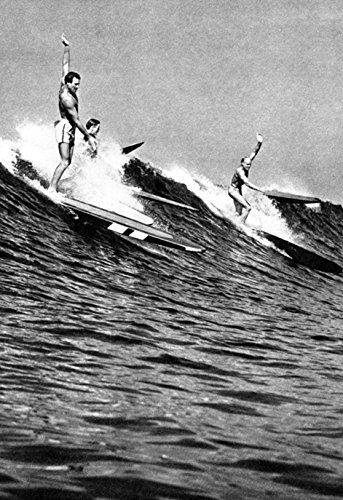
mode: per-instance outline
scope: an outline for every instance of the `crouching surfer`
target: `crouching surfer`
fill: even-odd
[[[251,165],[252,162],[260,150],[263,140],[262,135],[256,133],[257,144],[253,152],[247,157],[242,158],[240,164],[237,168],[232,178],[228,192],[229,196],[233,199],[237,216],[240,217],[241,222],[244,224],[252,208],[249,202],[245,198],[242,193],[242,187],[245,185],[250,188],[257,191],[264,192],[262,190],[249,181],[248,177]]]
[[[64,46],[64,51],[62,61],[62,79],[59,94],[59,108],[61,119],[55,122],[55,133],[58,144],[59,152],[61,161],[55,170],[50,186],[50,191],[56,191],[61,177],[72,161],[75,139],[75,131],[77,127],[88,142],[92,150],[95,151],[97,147],[96,142],[94,137],[81,122],[78,113],[78,99],[76,93],[79,87],[81,76],[77,73],[69,71],[70,61],[70,49],[68,40],[62,34],[62,42]]]

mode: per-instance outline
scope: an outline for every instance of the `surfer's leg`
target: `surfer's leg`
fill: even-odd
[[[73,157],[74,147],[74,143],[70,143],[69,148],[69,158],[71,164],[71,162]]]
[[[245,222],[251,210],[251,206],[239,191],[235,189],[230,189],[229,192],[229,196],[233,199],[235,207],[236,213],[242,223],[246,223]],[[244,208],[244,213],[243,211]]]
[[[49,189],[57,191],[57,189],[58,183],[64,172],[70,164],[71,160],[71,156],[70,155],[71,151],[70,148],[69,143],[65,143],[63,142],[58,144],[61,160],[58,166],[56,167]]]
[[[243,208],[242,204],[234,199],[233,199],[235,207],[236,215],[240,216],[242,213]]]
[[[248,208],[245,209],[245,213],[240,217],[241,222],[244,223],[245,223],[248,216],[251,210],[251,206],[249,204]]]

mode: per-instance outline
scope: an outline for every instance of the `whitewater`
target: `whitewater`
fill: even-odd
[[[74,161],[63,177],[70,196],[115,211],[120,205],[129,206],[154,219],[155,226],[207,248],[204,254],[192,254],[142,242],[94,228],[79,229],[71,215],[46,190],[59,159],[51,125],[28,123],[18,126],[15,139],[0,139],[0,180],[1,334],[0,498],[95,499],[195,499],[316,498],[342,497],[342,357],[343,275],[323,272],[297,263],[255,232],[261,229],[314,250],[342,265],[343,207],[323,200],[320,210],[298,205],[278,204],[259,193],[247,192],[254,208],[245,227],[237,224],[226,186],[219,186],[210,178],[179,165],[155,165],[139,160],[139,150],[127,157],[113,138],[102,136],[98,159],[88,160],[82,152],[82,141],[79,136]],[[139,189],[195,207],[195,212],[137,197]],[[294,185],[264,186],[264,188],[296,192]]]

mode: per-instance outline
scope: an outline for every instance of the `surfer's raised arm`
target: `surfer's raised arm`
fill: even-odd
[[[262,135],[258,133],[256,135],[257,143],[254,150],[249,157],[251,162],[255,158],[259,151],[262,145],[263,139]]]
[[[62,60],[62,84],[65,84],[65,76],[68,74],[70,66],[70,48],[69,43],[64,34],[62,34],[61,39],[62,42],[64,46],[64,50]]]

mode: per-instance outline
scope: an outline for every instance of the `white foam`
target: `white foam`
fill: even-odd
[[[16,146],[15,142],[5,139],[0,138],[0,161],[9,171],[13,173],[14,172],[14,168],[13,163],[15,161],[16,155],[15,151],[16,147]]]
[[[248,231],[250,236],[249,227],[256,230],[260,229],[278,235],[283,238],[288,239],[292,239],[292,232],[278,210],[269,198],[258,192],[246,189],[245,194],[253,208],[250,214],[246,224],[241,224],[236,216],[233,201],[228,195],[227,191],[227,187],[217,186],[210,180],[204,176],[190,172],[185,168],[177,165],[173,165],[163,170],[163,174],[180,183],[184,183],[190,191],[203,200],[208,207],[216,216],[228,219],[235,225],[244,231]]]
[[[85,153],[84,141],[81,135],[77,130],[73,161],[71,165],[65,172],[61,179],[61,186],[65,188],[70,195],[83,201],[114,211],[123,204],[142,212],[144,211],[144,207],[134,194],[133,190],[122,183],[122,168],[129,158],[121,153],[121,147],[111,138],[102,138],[97,158],[92,160]],[[20,124],[16,129],[17,136],[13,141],[0,139],[0,160],[8,170],[14,173],[13,163],[16,155],[15,150],[19,151],[22,159],[30,162],[40,175],[46,179],[50,180],[59,161],[58,147],[55,140],[53,124],[36,123],[27,121]],[[55,196],[41,188],[44,193],[50,197]],[[31,185],[39,189],[38,184],[31,180]]]
[[[50,179],[59,161],[59,158],[57,146],[54,136],[53,124],[49,125],[41,123],[24,122],[18,126],[16,130],[18,134],[17,147],[20,152],[23,159],[32,163],[37,171],[43,176]]]
[[[97,158],[91,159],[86,155],[83,139],[77,130],[74,156],[72,164],[63,175],[61,186],[66,189],[68,194],[79,200],[110,210],[118,210],[123,204],[144,213],[144,206],[134,194],[136,189],[122,183],[123,166],[127,161],[127,156],[121,153],[121,148],[117,142],[110,138],[102,138]],[[272,201],[267,197],[258,192],[246,189],[245,194],[253,207],[245,226],[239,223],[235,214],[233,200],[227,195],[227,186],[218,186],[205,176],[190,171],[185,167],[177,165],[173,165],[159,170],[163,175],[186,185],[188,189],[201,199],[216,216],[227,219],[243,230],[260,229],[277,235],[283,238],[293,240],[292,232]],[[23,159],[28,160],[43,177],[50,180],[59,161],[58,150],[54,135],[53,124],[25,122],[19,125],[16,130],[18,136],[14,141],[0,139],[0,160],[7,168],[13,172],[13,162],[15,158],[15,150],[19,150]],[[285,190],[284,186],[274,186],[267,189]],[[294,186],[287,186],[288,190],[295,191]],[[40,187],[49,197],[53,195]]]

